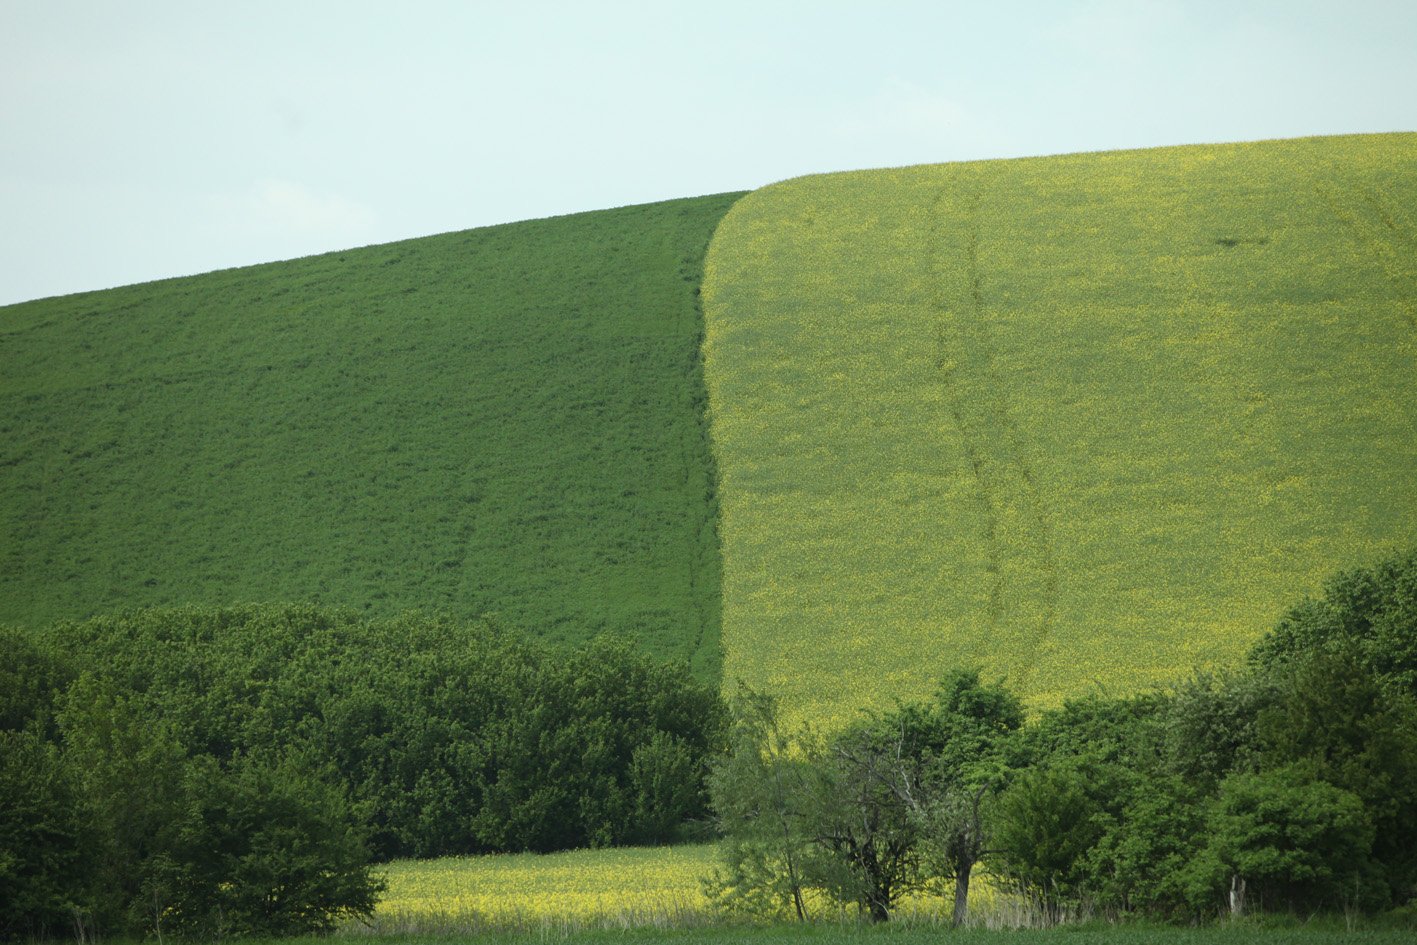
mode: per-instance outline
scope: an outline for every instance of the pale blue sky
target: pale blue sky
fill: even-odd
[[[519,219],[753,187],[810,172],[995,157],[1352,132],[1417,130],[1417,2],[1184,2],[1180,0],[931,3],[877,2],[404,3],[0,0],[0,304]]]

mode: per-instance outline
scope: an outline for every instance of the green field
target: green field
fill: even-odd
[[[547,639],[581,639],[605,628],[637,633],[654,653],[691,661],[706,679],[718,673],[719,583],[714,476],[704,428],[698,290],[703,253],[714,227],[736,196],[729,194],[520,223],[0,308],[0,622],[33,625],[145,605],[302,601],[386,615],[415,607],[459,616],[487,612]]]
[[[1231,663],[1298,597],[1330,574],[1417,539],[1417,134],[1174,148],[808,176],[756,191],[735,205],[715,233],[705,272],[706,370],[722,503],[724,674],[783,694],[792,714],[827,724],[862,706],[921,696],[950,665],[978,663],[1042,706],[1099,687],[1120,692],[1177,678],[1199,663]]]

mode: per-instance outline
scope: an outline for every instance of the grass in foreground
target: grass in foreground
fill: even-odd
[[[1200,663],[1230,663],[1278,617],[1281,608],[1329,574],[1417,539],[1417,134],[1160,149],[804,177],[752,193],[728,212],[711,244],[705,275],[706,369],[722,493],[724,674],[784,695],[788,713],[829,725],[861,707],[927,695],[944,668],[978,663],[1041,706],[1096,687],[1125,691],[1173,679]]]
[[[145,605],[299,601],[389,615],[416,607],[457,616],[488,612],[553,639],[580,639],[605,628],[637,633],[657,655],[690,659],[706,679],[717,673],[719,587],[712,462],[704,429],[697,293],[703,253],[713,228],[736,196],[730,194],[520,223],[7,307],[0,315],[0,620],[29,626]]]

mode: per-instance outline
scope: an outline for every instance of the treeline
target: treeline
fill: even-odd
[[[499,632],[492,625],[414,617],[374,622],[302,606],[140,611],[29,633],[0,632],[0,869],[0,937],[105,933],[274,934],[329,930],[342,917],[368,915],[380,890],[369,864],[392,857],[554,849],[683,839],[706,815],[705,758],[721,748],[726,712],[716,691],[693,680],[686,667],[655,662],[624,641],[603,638],[577,650],[551,649]]]
[[[735,698],[730,752],[710,776],[713,801],[727,839],[713,890],[727,907],[755,913],[810,918],[818,909],[853,907],[876,921],[886,920],[908,892],[933,891],[950,897],[956,924],[967,916],[970,881],[980,868],[1053,919],[1085,913],[1190,921],[1245,911],[1380,911],[1417,897],[1417,551],[1333,578],[1322,598],[1300,603],[1255,647],[1242,671],[1197,676],[1166,691],[1126,697],[1094,695],[1028,719],[1020,701],[1002,684],[983,681],[976,671],[956,671],[943,680],[935,699],[868,716],[828,738],[781,725],[771,699],[744,691]]]

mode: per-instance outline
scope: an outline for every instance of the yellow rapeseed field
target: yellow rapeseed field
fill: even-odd
[[[734,920],[733,916],[715,907],[704,894],[704,882],[717,864],[715,844],[689,846],[584,850],[546,855],[526,854],[397,861],[384,866],[388,889],[370,925],[350,924],[345,932],[420,934],[695,925]],[[949,888],[922,890],[903,899],[895,913],[901,919],[930,922],[947,922]],[[971,912],[978,923],[1008,922],[1010,910],[1020,905],[978,876],[971,894]],[[856,912],[809,895],[809,907],[814,918],[853,920]]]
[[[384,867],[388,889],[374,916],[373,931],[409,933],[536,929],[550,926],[571,928],[693,924],[710,914],[701,881],[713,868],[716,849],[712,844],[673,847],[584,850],[544,855],[526,854],[397,861]]]
[[[754,191],[727,214],[711,243],[704,281],[706,371],[720,480],[725,675],[781,694],[790,715],[829,725],[864,707],[927,694],[946,667],[972,663],[1005,677],[1038,707],[1098,688],[1114,692],[1161,683],[1202,664],[1233,663],[1290,603],[1336,569],[1365,563],[1417,536],[1417,134],[1172,148],[819,175]]]

